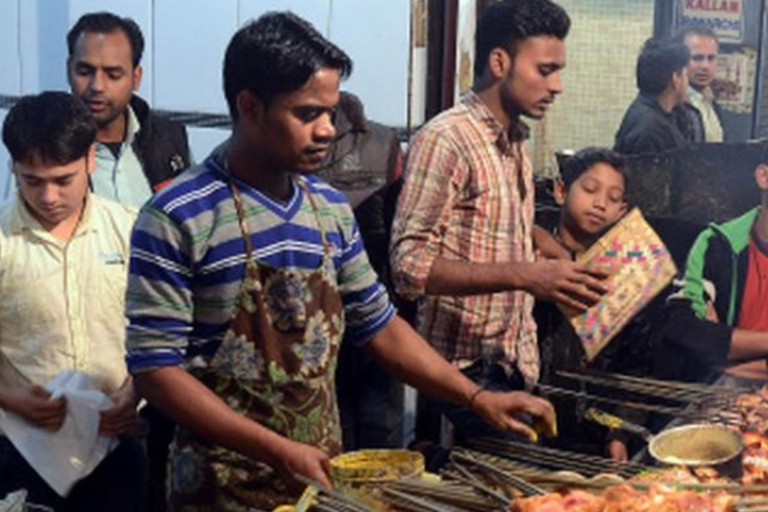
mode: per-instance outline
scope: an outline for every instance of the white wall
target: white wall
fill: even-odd
[[[18,96],[50,89],[67,90],[65,70],[66,50],[65,33],[82,13],[105,9],[132,18],[141,26],[147,44],[142,62],[144,73],[139,93],[158,109],[226,114],[226,105],[221,88],[221,65],[226,44],[239,26],[267,11],[289,9],[312,22],[319,31],[346,51],[354,59],[354,70],[351,77],[342,87],[361,96],[369,118],[401,128],[407,124],[407,95],[410,0],[0,0],[0,95]],[[227,135],[223,130],[190,128],[190,139],[194,156],[199,161]],[[5,191],[7,153],[0,147],[0,195]]]

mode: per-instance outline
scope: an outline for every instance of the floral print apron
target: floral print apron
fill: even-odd
[[[341,440],[334,381],[338,349],[343,333],[343,307],[332,268],[331,249],[320,221],[318,209],[303,182],[295,180],[309,200],[320,228],[324,252],[320,267],[311,271],[276,269],[256,261],[239,190],[234,182],[230,184],[247,253],[245,276],[229,327],[218,350],[206,368],[189,370],[194,375],[234,410],[288,438],[317,447],[332,456],[341,452]],[[170,463],[170,501],[175,512],[241,512],[272,509],[276,506],[295,502],[297,497],[289,494],[284,484],[270,466],[200,439],[185,429],[179,428],[171,448]]]

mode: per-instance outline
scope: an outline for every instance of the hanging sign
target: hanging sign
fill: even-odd
[[[741,43],[743,39],[744,26],[743,5],[743,0],[680,0],[681,10],[680,26],[688,26],[693,25],[710,27],[717,35],[720,42],[735,43]]]

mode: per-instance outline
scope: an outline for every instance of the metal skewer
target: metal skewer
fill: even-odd
[[[672,407],[636,402],[620,400],[602,396],[542,384],[537,384],[536,388],[547,394],[555,394],[577,398],[581,398],[615,405],[628,407],[646,411],[676,416],[687,413],[685,409],[680,407]]]
[[[485,512],[494,504],[479,494],[471,487],[459,481],[448,481],[432,482],[416,477],[411,477],[385,483],[378,487],[382,489],[391,489],[419,497],[428,498],[464,509],[479,512]]]
[[[751,389],[697,384],[637,377],[619,374],[590,372],[556,371],[559,376],[616,389],[631,391],[657,397],[689,402],[701,402],[714,399],[718,400],[737,396],[752,391]]]
[[[451,478],[457,479],[469,485],[477,491],[488,497],[494,501],[504,509],[508,508],[509,502],[511,501],[510,497],[501,494],[491,489],[485,485],[474,475],[462,465],[454,460],[452,460],[453,463],[452,468],[460,474],[451,474]]]
[[[339,509],[351,512],[379,512],[337,490],[326,488],[318,482],[294,472],[293,476],[296,480],[308,486],[311,486],[317,489],[317,492],[309,498],[313,505],[318,502],[327,506],[333,503],[338,503],[342,505]]]
[[[475,465],[492,474],[497,479],[503,481],[512,485],[527,495],[537,495],[546,494],[546,491],[530,483],[523,478],[501,470],[493,465],[470,455],[469,453],[455,451],[449,456],[455,465],[458,461]]]
[[[416,512],[466,512],[459,508],[435,501],[431,499],[418,497],[385,486],[380,489],[387,498],[391,500],[392,504],[404,506],[409,510]]]
[[[479,451],[527,463],[559,470],[571,470],[580,472],[586,475],[593,475],[600,472],[612,472],[625,477],[630,477],[641,471],[649,469],[650,467],[630,461],[621,463],[602,457],[565,451],[533,445],[488,438],[469,440],[470,445]]]

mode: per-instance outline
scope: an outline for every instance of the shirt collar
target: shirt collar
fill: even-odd
[[[231,136],[214,148],[209,155],[209,159],[216,169],[217,170],[228,177],[229,175],[228,163],[231,140]]]
[[[127,117],[127,121],[126,134],[124,142],[129,145],[132,145],[134,140],[137,133],[140,129],[140,123],[132,107],[129,104],[126,109]]]
[[[669,118],[674,118],[674,110],[670,112],[667,112],[663,109],[654,96],[642,93],[640,93],[638,97],[640,102],[659,112],[661,114]]]
[[[462,99],[462,102],[472,114],[480,120],[488,129],[488,134],[489,140],[495,144],[504,152],[508,150],[512,144],[519,143],[527,139],[530,131],[528,126],[520,120],[513,126],[511,134],[493,114],[487,106],[474,91],[470,90]]]
[[[690,86],[689,87],[687,93],[689,100],[700,103],[705,102],[711,103],[714,99],[714,95],[710,87],[706,87],[700,91]]]
[[[29,231],[43,237],[50,236],[48,232],[32,214],[23,199],[19,189],[14,197],[14,202],[9,224],[10,231],[14,234],[20,234],[25,231]],[[91,193],[87,191],[85,207],[80,220],[73,236],[88,231],[96,229],[92,219],[92,204],[93,202]]]

